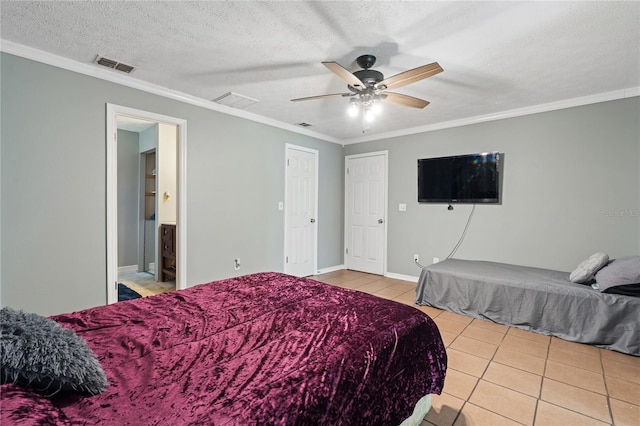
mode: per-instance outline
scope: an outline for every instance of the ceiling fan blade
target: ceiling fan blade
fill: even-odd
[[[330,94],[320,95],[308,97],[292,99],[290,100],[293,102],[312,100],[319,99],[335,97],[349,97],[355,95],[352,93],[336,93],[334,94]]]
[[[376,84],[376,88],[387,89],[391,89],[398,88],[423,79],[430,77],[443,71],[440,65],[436,62],[402,72],[381,81]]]
[[[421,109],[427,106],[429,103],[428,101],[406,95],[390,92],[386,92],[381,96],[384,96],[384,101],[404,106]]]
[[[355,88],[360,89],[365,89],[366,85],[359,78],[336,62],[322,62],[328,69],[334,73],[339,77],[344,80],[347,84]]]

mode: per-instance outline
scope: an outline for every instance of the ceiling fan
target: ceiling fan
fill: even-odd
[[[363,109],[363,116],[369,115],[373,119],[373,113],[381,100],[404,106],[421,109],[427,106],[429,102],[425,100],[402,94],[386,91],[401,87],[435,75],[443,71],[440,65],[436,62],[405,71],[385,79],[382,73],[370,68],[375,64],[376,56],[366,54],[358,57],[356,61],[362,69],[352,73],[336,62],[322,62],[327,68],[346,82],[349,92],[328,94],[294,99],[290,100],[294,102],[337,97],[350,97],[350,115],[357,115],[359,109]]]

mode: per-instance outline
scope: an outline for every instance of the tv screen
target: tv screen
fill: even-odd
[[[418,202],[424,203],[428,202],[453,203],[500,203],[500,153],[496,152],[483,153],[444,157],[418,159]]]

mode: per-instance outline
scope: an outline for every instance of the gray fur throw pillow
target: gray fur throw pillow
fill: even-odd
[[[52,396],[60,391],[74,391],[95,395],[105,390],[108,384],[105,373],[96,357],[83,339],[76,335],[74,331],[64,328],[54,321],[36,314],[28,313],[8,307],[0,309],[0,379],[2,383],[13,383],[31,388],[48,396]]]

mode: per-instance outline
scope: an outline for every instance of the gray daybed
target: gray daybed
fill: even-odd
[[[569,273],[544,269],[491,262],[448,259],[423,269],[417,287],[416,304],[431,306],[476,318],[487,319],[491,321],[572,341],[591,344],[633,355],[640,356],[640,297],[603,293],[587,285],[576,284],[569,280]]]

